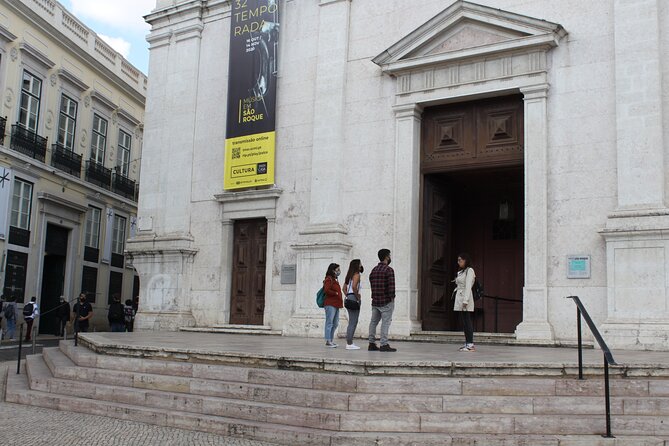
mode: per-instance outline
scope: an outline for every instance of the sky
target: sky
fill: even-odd
[[[61,4],[123,56],[144,73],[148,75],[148,61],[149,53],[146,37],[150,29],[149,25],[144,22],[143,16],[151,12],[155,8],[156,0],[59,0]]]

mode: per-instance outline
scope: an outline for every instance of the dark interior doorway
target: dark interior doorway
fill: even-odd
[[[236,221],[234,226],[232,285],[230,319],[230,324],[257,325],[263,325],[265,298],[266,251],[267,239],[267,219],[253,219]]]
[[[40,311],[45,316],[39,318],[39,333],[46,334],[55,334],[57,331],[57,316],[55,311],[47,314],[44,314],[56,307],[59,303],[59,297],[63,295],[68,242],[70,229],[48,224],[43,264],[42,285],[40,299]],[[66,296],[67,300],[71,297]]]
[[[452,292],[454,288],[452,281],[457,271],[456,259],[459,253],[466,252],[472,256],[472,265],[488,296],[478,303],[474,316],[475,330],[481,332],[511,333],[522,320],[522,293],[524,268],[523,253],[524,209],[522,168],[508,168],[484,169],[425,175],[424,180],[424,218],[422,248],[422,272],[421,296],[423,329],[452,331],[461,330],[457,313],[453,311]]]

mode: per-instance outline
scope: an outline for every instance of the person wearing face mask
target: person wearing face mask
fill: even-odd
[[[92,305],[86,301],[86,294],[82,292],[79,296],[79,301],[74,305],[73,309],[75,328],[75,333],[80,332],[87,332],[89,327],[89,320],[93,317],[93,312]]]
[[[343,306],[342,293],[338,278],[341,272],[339,264],[331,263],[328,267],[323,284],[323,290],[325,294],[325,301],[324,305],[325,313],[325,345],[329,348],[336,348],[337,344],[333,341],[339,322],[339,311]]]
[[[395,281],[394,270],[389,266],[391,262],[391,252],[387,249],[382,249],[378,251],[379,264],[371,271],[369,278],[371,286],[372,296],[372,314],[369,329],[369,351],[394,352],[398,350],[388,345],[388,335],[394,309],[395,289]],[[376,331],[379,321],[381,321],[380,348],[376,344]]]
[[[353,339],[358,322],[360,311],[361,298],[360,293],[361,284],[360,277],[364,270],[360,259],[355,259],[350,262],[348,271],[345,280],[345,285],[346,295],[344,305],[348,312],[348,325],[346,333],[347,350],[358,350],[361,348],[353,343]]]

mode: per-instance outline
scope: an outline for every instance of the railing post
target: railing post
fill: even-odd
[[[20,374],[21,352],[22,353],[23,332],[23,323],[22,323],[18,326],[20,327],[19,338],[18,360],[17,363],[17,374]]]
[[[578,347],[578,351],[579,373],[579,380],[583,380],[583,365],[582,342],[581,318],[581,310],[577,307],[577,327]]]
[[[609,367],[608,362],[605,355],[604,360],[605,384],[605,394],[606,416],[606,433],[605,438],[614,438],[611,432],[611,425],[610,402],[609,374]]]

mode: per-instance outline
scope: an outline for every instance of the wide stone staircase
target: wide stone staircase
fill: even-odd
[[[632,377],[634,370],[619,372],[611,382],[611,404],[614,439],[601,438],[605,430],[603,382],[600,376],[579,380],[572,376],[543,376],[543,370],[517,370],[504,377],[482,372],[477,376],[435,375],[405,376],[400,368],[394,372],[389,368],[377,375],[336,371],[302,371],[295,365],[286,370],[279,363],[247,360],[240,355],[238,365],[208,364],[205,357],[200,361],[119,356],[94,352],[85,347],[64,341],[56,348],[46,348],[41,355],[28,356],[22,373],[9,372],[6,382],[6,400],[10,402],[85,413],[289,445],[457,445],[504,446],[669,445],[669,379],[643,376]]]

